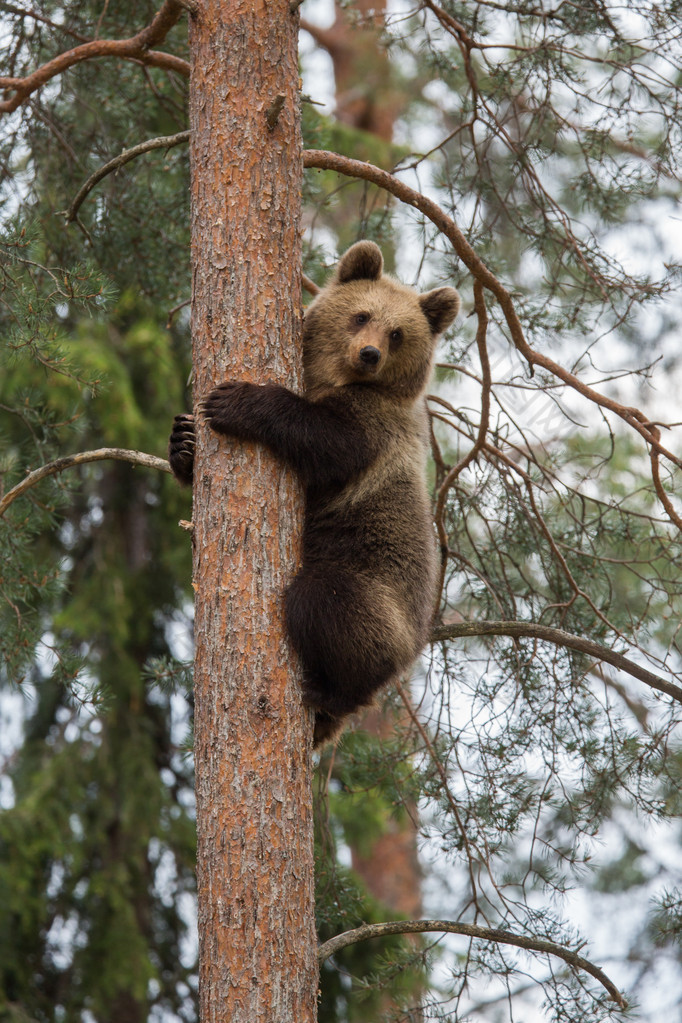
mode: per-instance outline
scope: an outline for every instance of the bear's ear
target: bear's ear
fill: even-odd
[[[459,311],[461,304],[460,296],[456,290],[450,287],[442,287],[423,294],[418,298],[421,308],[428,321],[433,336],[440,334],[453,322]]]
[[[380,249],[373,241],[362,241],[355,244],[345,252],[337,267],[334,279],[335,283],[343,284],[356,280],[377,280],[381,277],[383,269],[383,258]]]

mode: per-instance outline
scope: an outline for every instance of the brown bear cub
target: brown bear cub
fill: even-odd
[[[301,569],[286,591],[286,620],[290,639],[303,664],[305,701],[316,710],[315,746],[336,734],[344,718],[369,702],[380,688],[410,667],[427,641],[435,598],[436,554],[425,475],[427,428],[424,394],[431,370],[436,338],[454,319],[461,304],[456,290],[445,286],[422,295],[383,274],[382,253],[373,242],[355,243],[341,259],[332,278],[306,311],[303,349],[305,398],[275,384],[257,385],[246,382],[227,382],[214,389],[198,408],[214,431],[228,436],[264,444],[298,473],[305,487],[306,506]],[[191,483],[194,441],[192,416],[176,416],[168,450],[172,469],[180,483]]]

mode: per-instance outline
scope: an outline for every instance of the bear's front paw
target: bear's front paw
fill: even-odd
[[[172,430],[169,440],[168,453],[171,469],[176,479],[183,485],[191,485],[193,478],[193,467],[195,443],[194,418],[191,414],[181,414],[174,417]]]
[[[199,410],[212,429],[217,432],[234,436],[241,436],[248,421],[251,402],[261,389],[257,385],[240,381],[226,381],[213,389],[205,399],[199,403]]]

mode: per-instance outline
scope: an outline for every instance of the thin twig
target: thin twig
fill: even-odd
[[[481,365],[482,384],[481,413],[478,434],[472,447],[446,475],[438,491],[434,517],[440,542],[441,560],[440,578],[436,593],[436,601],[435,614],[439,609],[447,563],[448,545],[447,534],[444,522],[445,504],[448,492],[460,474],[477,456],[485,444],[489,423],[491,378],[490,367],[486,344],[487,325],[488,321],[482,282],[475,278],[474,283],[474,300],[478,323],[476,339]]]
[[[166,324],[166,329],[170,329],[174,318],[182,309],[188,307],[191,303],[191,299],[185,299],[169,311]]]
[[[393,684],[400,697],[407,712],[420,735],[429,753],[443,785],[443,790],[448,800],[458,827],[467,858],[468,869],[472,900],[477,912],[481,912],[478,901],[478,891],[473,866],[475,860],[470,847],[470,842],[455,799],[451,791],[445,769],[438,755],[424,726],[420,720],[414,708],[407,692],[399,680],[395,680]]]
[[[2,7],[3,13],[8,14],[17,15],[23,18],[27,17],[44,24],[54,30],[71,36],[81,42],[87,42],[88,38],[77,33],[64,25],[51,20],[43,15],[43,14],[31,9],[23,9],[5,1]]]

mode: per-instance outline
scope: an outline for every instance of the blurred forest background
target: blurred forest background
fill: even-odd
[[[427,916],[497,927],[579,949],[625,992],[631,1007],[621,1010],[593,980],[554,959],[461,937],[391,938],[350,947],[322,967],[320,1023],[438,1019],[500,1021],[682,1020],[679,714],[682,697],[679,460],[675,457],[680,383],[680,188],[682,12],[678,4],[532,0],[305,1],[300,9],[303,145],[373,163],[439,202],[511,297],[535,362],[515,346],[502,306],[488,297],[487,325],[469,271],[431,222],[370,183],[310,169],[304,195],[304,274],[320,285],[340,252],[359,237],[376,239],[391,270],[422,289],[453,283],[463,295],[464,314],[442,343],[431,397],[433,514],[446,558],[435,639],[415,673],[321,757],[316,776],[318,921],[321,940],[365,921]],[[0,1021],[194,1021],[196,1015],[191,663],[192,659],[191,543],[177,521],[191,518],[190,500],[164,471],[102,458],[52,475],[0,509],[0,758]],[[126,39],[151,22],[157,8],[146,0],[36,0],[28,7],[0,1],[0,246],[0,501],[32,470],[66,454],[116,447],[164,457],[172,415],[190,407],[188,152],[182,141],[140,155],[100,181],[73,211],[75,195],[92,174],[138,142],[186,131],[187,80],[182,71],[129,60],[85,60],[13,103],[15,84],[56,55],[92,39]],[[163,51],[187,59],[185,20],[163,41]]]

